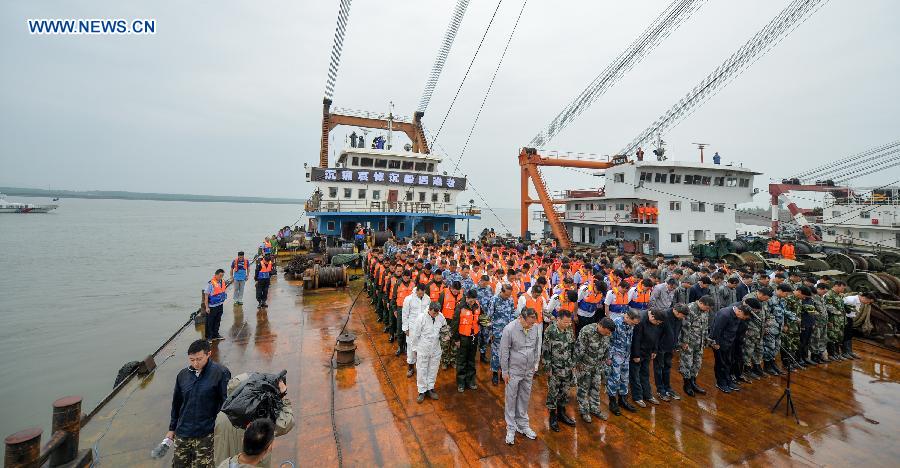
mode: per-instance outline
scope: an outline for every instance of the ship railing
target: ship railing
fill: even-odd
[[[477,215],[481,212],[479,207],[467,205],[458,205],[446,203],[434,202],[399,201],[369,200],[327,200],[318,202],[307,201],[305,208],[307,212],[358,212],[362,213],[369,212],[412,213],[448,215]]]
[[[896,206],[900,205],[900,197],[883,197],[875,195],[877,196],[864,197],[852,197],[826,198],[824,206],[826,208],[834,206],[856,205],[879,206]]]
[[[363,110],[344,108],[334,108],[331,113],[347,116],[379,120],[387,120],[389,116],[388,114],[377,112],[372,112]],[[396,122],[411,123],[413,118],[403,115],[391,115],[393,121]]]

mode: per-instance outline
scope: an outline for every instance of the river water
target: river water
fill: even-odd
[[[124,362],[143,359],[176,330],[199,305],[200,291],[216,268],[225,268],[238,250],[254,252],[264,236],[301,218],[302,206],[257,204],[63,199],[60,208],[48,214],[0,214],[0,316],[4,322],[0,332],[0,435],[5,436],[30,426],[44,427],[44,441],[48,440],[52,401],[64,395],[83,395],[83,411],[88,412],[112,389],[116,373]],[[482,220],[472,221],[471,232],[475,236],[485,225],[504,233],[498,218],[485,211]],[[494,209],[510,230],[518,229],[518,209]],[[37,198],[10,198],[10,202],[49,203]],[[457,222],[457,232],[466,232],[466,221]]]

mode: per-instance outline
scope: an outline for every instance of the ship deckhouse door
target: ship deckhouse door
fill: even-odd
[[[390,208],[395,208],[398,200],[398,190],[388,190],[388,196],[387,200]]]

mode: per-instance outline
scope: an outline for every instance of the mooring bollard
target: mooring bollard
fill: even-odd
[[[336,348],[336,362],[339,367],[348,366],[352,366],[356,364],[355,352],[357,348],[355,341],[356,337],[354,333],[346,332],[338,336]]]
[[[57,448],[51,452],[50,459],[50,466],[56,466],[71,462],[76,456],[78,452],[81,415],[81,408],[82,398],[79,396],[68,396],[56,400],[53,404],[52,431],[54,436],[61,432],[66,435]]]
[[[36,466],[37,461],[40,457],[40,446],[42,431],[40,428],[29,428],[11,435],[5,438],[5,450],[4,468],[20,468]]]

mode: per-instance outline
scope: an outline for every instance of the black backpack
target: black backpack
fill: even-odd
[[[275,423],[283,405],[277,381],[284,379],[287,371],[283,370],[280,374],[256,373],[251,373],[248,379],[240,384],[226,400],[223,405],[222,410],[228,417],[233,426],[244,430],[255,419],[265,418]]]

